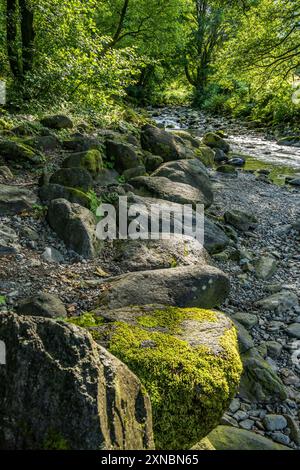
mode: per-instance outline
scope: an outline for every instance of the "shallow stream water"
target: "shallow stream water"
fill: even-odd
[[[247,156],[245,170],[252,170],[267,169],[271,171],[270,175],[270,179],[277,184],[285,184],[285,176],[300,173],[300,147],[280,145],[274,139],[268,137],[266,133],[251,129],[241,123],[231,119],[212,117],[203,113],[195,111],[189,108],[162,108],[164,109],[152,111],[153,118],[159,126],[171,130],[185,130],[198,137],[202,136],[207,132],[222,130],[228,135],[228,139],[233,153],[239,154]]]

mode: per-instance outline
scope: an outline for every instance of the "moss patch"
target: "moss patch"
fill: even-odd
[[[211,322],[216,322],[216,316],[215,312],[196,308],[190,309],[184,309],[173,307],[167,307],[164,309],[158,309],[151,312],[151,315],[147,316],[147,315],[138,317],[137,320],[138,325],[145,328],[162,328],[167,330],[169,334],[180,334],[181,330],[181,325],[183,321],[187,319],[195,321],[204,322],[204,321]]]
[[[226,331],[219,343],[222,348],[221,354],[215,354],[206,347],[202,346],[193,348],[185,341],[171,335],[180,332],[180,324],[187,319],[202,322],[213,322],[217,320],[214,312],[197,309],[167,309],[154,312],[152,316],[143,316],[138,318],[139,327],[122,323],[114,323],[109,338],[108,350],[126,364],[139,378],[149,394],[152,403],[155,441],[157,449],[188,449],[211,431],[219,422],[222,415],[228,406],[236,390],[240,377],[242,367],[236,345],[237,343],[235,327]],[[169,333],[147,330],[150,328],[167,328]]]

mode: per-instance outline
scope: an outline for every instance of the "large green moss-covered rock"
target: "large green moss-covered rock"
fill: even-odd
[[[24,161],[33,164],[38,164],[43,163],[44,159],[43,155],[29,146],[23,143],[12,140],[0,138],[0,155],[4,157],[7,161]]]
[[[68,168],[73,168],[80,167],[90,172],[93,176],[97,176],[103,167],[102,154],[101,156],[100,150],[92,149],[84,152],[75,153],[66,158],[63,163],[63,167]]]
[[[208,167],[212,168],[214,166],[215,162],[215,153],[210,147],[203,145],[201,146],[200,146],[196,152],[196,155],[205,166]]]
[[[52,200],[59,199],[63,198],[67,200],[72,203],[80,204],[80,205],[89,209],[91,206],[91,199],[89,195],[80,190],[75,188],[71,188],[60,185],[54,184],[46,184],[39,188],[39,197],[45,205],[49,205]]]
[[[246,430],[225,426],[219,426],[207,436],[207,439],[216,450],[263,450],[267,451],[274,450],[278,451],[281,450],[292,450],[287,447],[276,443],[258,434]]]
[[[217,148],[224,151],[226,153],[228,153],[230,149],[230,145],[221,137],[217,134],[211,132],[206,134],[203,138],[202,143],[207,146],[213,148]]]
[[[235,392],[238,384],[242,368],[238,352],[235,328],[229,318],[218,312],[194,308],[184,309],[152,305],[141,307],[131,307],[114,310],[103,310],[96,315],[102,315],[104,325],[93,328],[95,337],[138,376],[148,393],[152,402],[155,443],[158,449],[188,449],[209,433],[219,422]]]

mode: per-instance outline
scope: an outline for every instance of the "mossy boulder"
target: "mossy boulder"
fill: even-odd
[[[72,120],[68,117],[64,115],[58,114],[60,115],[56,115],[48,116],[44,118],[40,121],[42,125],[48,128],[58,130],[67,129],[71,129],[73,128],[73,124]]]
[[[99,150],[92,149],[87,151],[72,154],[65,159],[62,166],[65,168],[74,168],[78,167],[83,168],[92,174],[95,178],[103,168],[102,155]]]
[[[183,130],[173,130],[175,131],[171,131],[171,133],[179,138],[190,146],[196,149],[200,147],[201,144],[199,140],[198,140],[194,137],[188,132]]]
[[[44,204],[49,205],[51,202],[53,200],[62,198],[67,200],[72,203],[80,204],[80,205],[89,209],[91,206],[91,199],[89,195],[78,189],[55,184],[45,184],[39,188],[39,194],[38,192],[39,197]]]
[[[122,173],[124,174],[122,175],[126,182],[134,178],[147,175],[147,173],[146,169],[144,165],[140,165],[140,166],[126,170]]]
[[[129,169],[138,167],[141,163],[141,159],[138,154],[134,146],[120,141],[108,140],[106,142],[106,155],[108,159],[113,163],[116,170],[121,173]]]
[[[199,158],[202,163],[207,167],[211,168],[214,166],[215,160],[215,153],[210,147],[203,145],[201,145],[197,150],[195,154],[197,158]]]
[[[263,402],[268,403],[276,401],[281,402],[287,399],[287,392],[284,385],[279,377],[270,366],[262,357],[256,349],[253,348],[242,355],[244,370],[240,386],[240,396],[252,402]]]
[[[23,161],[27,162],[31,164],[40,164],[44,162],[44,158],[42,154],[29,146],[23,143],[9,139],[5,139],[1,138],[0,141],[0,156],[2,156],[8,161]]]
[[[86,192],[93,187],[94,183],[91,175],[86,169],[78,167],[73,168],[62,168],[53,174],[50,179],[50,183],[64,186],[68,187],[81,189],[82,191]]]
[[[36,136],[25,140],[24,143],[29,146],[35,149],[45,151],[51,151],[60,148],[60,142],[58,138],[54,135],[48,135],[44,136]]]
[[[151,153],[145,152],[146,154],[144,160],[144,162],[147,172],[152,173],[162,165],[164,161],[162,157],[150,154]]]
[[[230,145],[221,137],[217,134],[211,132],[204,135],[202,142],[205,145],[212,148],[217,148],[224,151],[227,154],[230,150]]]
[[[132,307],[96,312],[104,318],[105,323],[94,330],[98,335],[98,341],[123,362],[139,377],[151,399],[153,412],[153,424],[156,449],[188,449],[204,437],[217,425],[235,393],[238,385],[242,368],[238,352],[235,328],[229,318],[218,312],[193,308],[185,309],[168,307],[157,305],[148,305],[143,307]]]
[[[208,440],[215,449],[220,451],[227,450],[231,451],[238,450],[243,450],[250,451],[254,450],[261,451],[270,451],[291,450],[290,448],[276,443],[271,440],[253,432],[228,426],[219,426],[207,436]]]

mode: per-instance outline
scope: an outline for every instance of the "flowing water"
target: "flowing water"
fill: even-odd
[[[217,118],[186,108],[165,108],[151,113],[154,119],[159,126],[171,130],[185,130],[197,137],[202,137],[205,133],[222,129],[228,136],[228,140],[231,146],[233,153],[246,156],[246,170],[252,170],[267,169],[271,171],[270,175],[270,179],[278,184],[284,184],[286,175],[300,174],[300,147],[279,145],[274,138],[268,138],[265,132],[261,132],[250,129],[234,120],[222,117]]]

